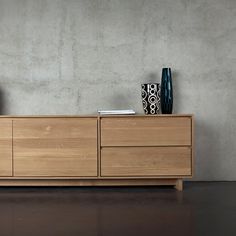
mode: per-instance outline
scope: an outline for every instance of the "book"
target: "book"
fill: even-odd
[[[98,113],[101,115],[131,115],[135,114],[135,111],[131,109],[126,109],[128,110],[98,110]]]

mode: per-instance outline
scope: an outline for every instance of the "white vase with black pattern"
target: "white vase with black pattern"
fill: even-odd
[[[160,84],[158,83],[146,83],[141,85],[141,89],[142,101],[144,112],[146,114],[158,114],[160,111]]]

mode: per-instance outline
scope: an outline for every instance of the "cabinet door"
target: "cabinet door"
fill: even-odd
[[[191,145],[191,117],[123,117],[119,118],[115,117],[103,117],[101,120],[101,146],[150,146]]]
[[[55,176],[59,177],[82,176],[97,176],[97,118],[29,118],[27,119],[18,119],[13,121],[13,149],[14,171],[14,176]]]
[[[0,176],[12,176],[12,120],[4,119],[0,119]]]
[[[149,176],[175,176],[180,175],[187,176],[191,176],[191,147],[114,147],[106,147],[101,149],[101,175],[105,177],[112,176],[116,177],[120,176],[138,176],[142,177]]]

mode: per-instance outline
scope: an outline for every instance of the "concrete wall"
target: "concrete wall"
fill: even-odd
[[[235,143],[236,121],[236,0],[230,0],[63,0],[0,0],[0,100],[1,114],[79,114],[96,113],[96,109],[107,108],[132,108],[141,114],[140,83],[160,80],[161,68],[165,66],[172,67],[175,99],[174,104],[174,110],[178,113],[194,113],[196,117],[196,161],[195,180],[236,180],[236,147]]]

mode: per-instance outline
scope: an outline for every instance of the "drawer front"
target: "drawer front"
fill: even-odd
[[[182,145],[191,145],[191,117],[130,117],[126,118],[101,118],[101,145],[104,146],[159,146]]]
[[[12,176],[12,120],[5,119],[1,119],[0,122],[0,176]]]
[[[102,148],[101,153],[101,175],[105,177],[113,177],[111,176],[118,177],[138,176],[142,177],[149,176],[191,176],[191,147],[115,147],[117,148],[109,147],[106,148]]]
[[[14,169],[14,176],[78,176],[97,176],[97,119],[81,118],[34,118],[32,119],[24,119],[14,120],[13,127],[13,147]]]

